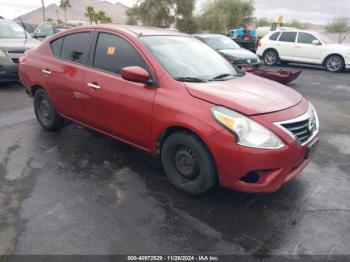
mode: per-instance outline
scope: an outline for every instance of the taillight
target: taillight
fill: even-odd
[[[261,47],[261,40],[259,40],[257,46],[260,47]]]

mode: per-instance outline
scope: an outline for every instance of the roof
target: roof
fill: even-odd
[[[225,35],[217,34],[213,34],[205,33],[203,34],[195,34],[193,35],[199,37],[203,38],[207,38],[222,37],[226,37]]]
[[[133,34],[137,36],[141,36],[139,35],[146,36],[168,35],[177,36],[175,35],[182,36],[187,35],[176,30],[159,28],[155,27],[139,26],[124,25],[114,24],[98,24],[100,25],[86,26],[79,27],[80,29],[85,28],[92,28],[121,30],[130,34]]]

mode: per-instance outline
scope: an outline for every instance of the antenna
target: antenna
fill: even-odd
[[[24,30],[26,41],[28,40],[27,32],[25,28],[25,25],[23,21],[20,17],[17,17],[17,18],[21,23]]]

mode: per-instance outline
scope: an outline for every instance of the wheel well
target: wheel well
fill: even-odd
[[[334,53],[330,54],[327,56],[326,57],[323,61],[322,64],[322,66],[325,66],[325,63],[327,59],[331,56],[339,56],[343,61],[344,63],[345,61],[345,60],[343,56],[337,53]]]
[[[37,90],[38,91],[39,89],[43,89],[44,88],[38,85],[35,85],[30,88],[31,90],[31,95],[34,96]]]

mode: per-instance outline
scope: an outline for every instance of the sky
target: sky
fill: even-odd
[[[276,18],[280,15],[284,16],[286,20],[297,19],[303,22],[308,22],[318,24],[325,24],[333,18],[333,17],[342,15],[346,16],[350,16],[350,0],[254,0],[256,10],[255,15],[258,17],[263,17]],[[37,8],[41,6],[41,0],[18,0],[14,1],[8,0],[0,0],[0,16],[4,16],[6,18],[12,18]],[[131,7],[137,0],[107,0],[111,2],[119,2]],[[45,0],[46,5],[59,2],[59,0]],[[206,2],[206,0],[197,0],[198,4],[198,10],[202,3]]]

